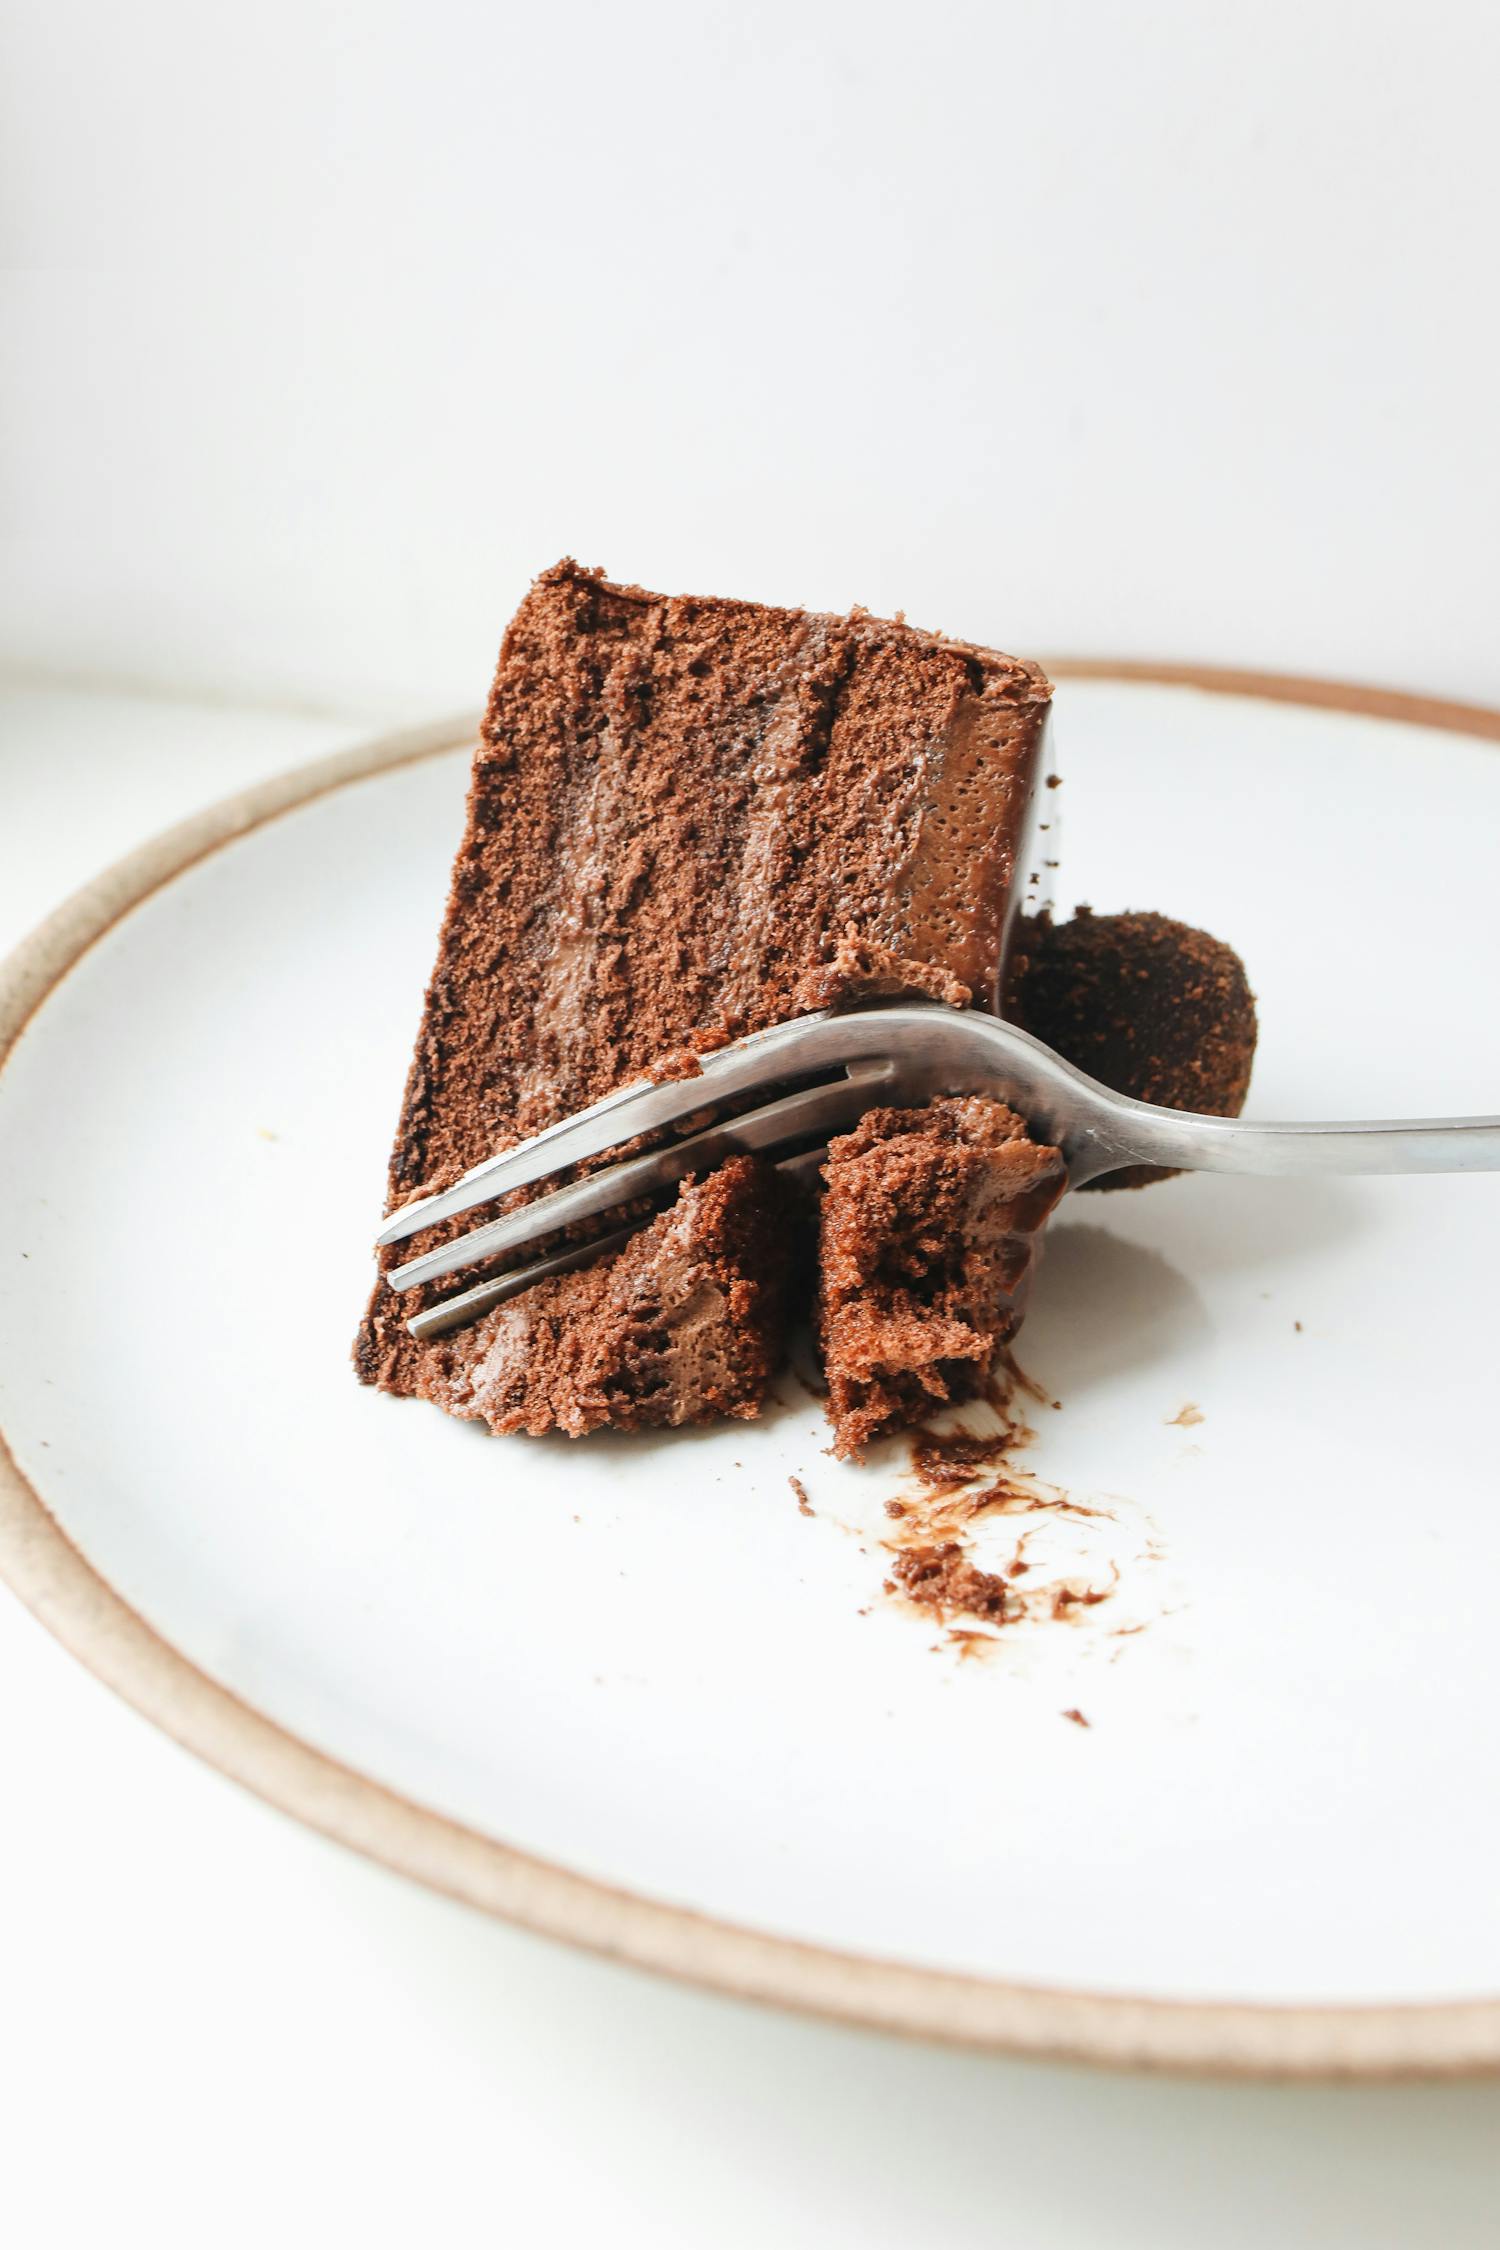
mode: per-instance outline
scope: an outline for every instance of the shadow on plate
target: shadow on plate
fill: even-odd
[[[1075,1224],[1055,1228],[1048,1239],[1027,1319],[1016,1346],[1023,1365],[1045,1369],[1048,1384],[1065,1400],[1132,1367],[1169,1357],[1192,1341],[1207,1323],[1206,1307],[1189,1281],[1162,1256],[1100,1226]]]
[[[1201,1334],[1209,1317],[1195,1281],[1228,1270],[1258,1270],[1261,1277],[1331,1255],[1364,1221],[1361,1200],[1342,1182],[1240,1180],[1200,1177],[1150,1189],[1121,1207],[1124,1230],[1072,1217],[1051,1228],[1019,1349],[1024,1363],[1032,1354],[1063,1398],[1133,1367],[1170,1358]]]
[[[1149,1246],[1190,1274],[1294,1265],[1325,1258],[1370,1222],[1369,1192],[1347,1181],[1243,1178],[1203,1175],[1179,1179],[1115,1201],[1130,1236],[1149,1236]],[[1066,1228],[1052,1230],[1059,1239]]]

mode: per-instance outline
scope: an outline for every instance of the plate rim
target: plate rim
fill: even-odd
[[[1261,2079],[1462,2077],[1500,2073],[1500,1999],[1327,2005],[1202,2001],[1048,1987],[913,1966],[765,1933],[606,1883],[487,1836],[392,1790],[303,1741],[200,1669],[131,1607],[69,1538],[15,1458],[0,1426],[0,1580],[85,1667],[181,1746],[304,1825],[423,1885],[539,1934],[702,1987],[804,2013],[947,2044],[1042,2059]],[[477,714],[377,736],[233,794],[166,830],[107,868],[67,899],[0,964],[0,1073],[33,1014],[92,945],[139,903],[226,844],[318,797],[373,776],[468,746],[478,736]],[[1353,713],[1500,742],[1500,709],[1352,683],[1222,667],[1077,656],[1047,661],[1052,677],[1174,687]]]

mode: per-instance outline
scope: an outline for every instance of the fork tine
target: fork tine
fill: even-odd
[[[569,1116],[475,1168],[448,1189],[406,1205],[390,1217],[376,1239],[378,1248],[393,1245],[438,1221],[497,1198],[654,1129],[668,1126],[715,1102],[758,1089],[788,1071],[814,1071],[885,1054],[890,1038],[876,1014],[835,1016],[825,1011],[779,1024],[702,1057],[699,1075],[664,1082],[638,1081]]]
[[[525,1264],[413,1315],[406,1324],[410,1334],[419,1341],[428,1341],[470,1323],[484,1312],[529,1289],[540,1280],[578,1268],[624,1243],[635,1230],[627,1226],[557,1254]]]
[[[825,1139],[829,1130],[855,1121],[882,1086],[895,1088],[897,1067],[888,1060],[878,1072],[872,1069],[833,1083],[806,1088],[653,1152],[594,1172],[393,1269],[386,1279],[398,1291],[454,1273],[485,1258],[522,1248],[572,1223],[606,1212],[639,1196],[648,1195],[736,1152],[765,1152],[810,1134]]]
[[[574,1270],[622,1246],[646,1222],[643,1218],[637,1225],[622,1227],[586,1243],[521,1266],[417,1313],[405,1325],[418,1341],[427,1341],[471,1323],[486,1311],[521,1294],[548,1277]],[[821,1147],[781,1161],[777,1169],[803,1180],[811,1180],[828,1152]]]

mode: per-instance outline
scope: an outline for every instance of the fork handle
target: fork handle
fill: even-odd
[[[1282,1177],[1315,1177],[1362,1174],[1455,1173],[1500,1170],[1500,1117],[1482,1116],[1441,1119],[1293,1122],[1263,1122],[1166,1112],[1152,1106],[1120,1100],[1112,1104],[1110,1121],[1080,1154],[1081,1165],[1069,1165],[1077,1179],[1130,1164],[1147,1163],[1185,1169]]]

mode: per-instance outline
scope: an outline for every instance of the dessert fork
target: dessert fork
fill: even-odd
[[[927,1003],[802,1016],[703,1055],[694,1077],[634,1082],[472,1169],[452,1187],[402,1206],[381,1229],[378,1246],[393,1246],[435,1223],[547,1180],[576,1164],[747,1097],[770,1097],[641,1155],[625,1157],[547,1192],[392,1269],[386,1279],[398,1291],[446,1278],[478,1262],[531,1248],[563,1227],[608,1213],[743,1152],[758,1153],[808,1177],[815,1176],[829,1133],[846,1130],[871,1106],[918,1106],[942,1094],[982,1094],[1003,1100],[1024,1118],[1032,1138],[1061,1150],[1071,1188],[1112,1170],[1137,1165],[1282,1177],[1500,1170],[1500,1117],[1306,1122],[1249,1121],[1167,1109],[1118,1095],[1082,1073],[1034,1037],[996,1017]],[[587,1262],[634,1231],[629,1226],[517,1267],[415,1314],[408,1327],[424,1340],[463,1325],[546,1276]]]

